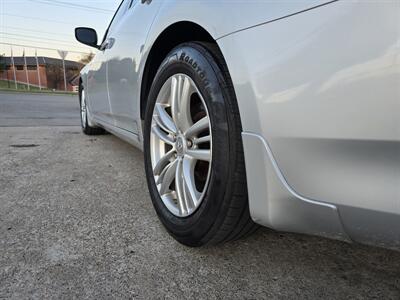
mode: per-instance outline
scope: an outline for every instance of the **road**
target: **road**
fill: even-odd
[[[8,107],[6,112],[1,108],[0,133],[0,299],[113,299],[337,299],[400,299],[400,253],[382,249],[296,234],[279,233],[263,228],[249,238],[219,246],[198,249],[188,248],[175,242],[162,227],[153,209],[147,190],[141,152],[111,135],[92,137],[84,136],[81,131],[70,111],[78,113],[76,99],[69,97],[48,97],[0,94],[0,107]],[[62,112],[65,107],[69,113]]]
[[[54,126],[77,125],[79,124],[79,109],[77,97],[69,95],[56,95],[38,94],[10,93],[0,92],[0,126],[4,127],[9,126]]]

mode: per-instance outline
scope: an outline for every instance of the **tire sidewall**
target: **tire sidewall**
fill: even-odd
[[[223,86],[217,65],[199,49],[193,45],[185,44],[173,49],[161,65],[150,90],[145,117],[144,134],[144,149],[146,176],[153,204],[161,220],[169,232],[178,240],[189,245],[193,240],[200,241],[208,234],[219,216],[225,194],[226,187],[230,176],[230,151],[229,147],[230,143],[229,126],[227,115],[226,99],[227,95],[221,86]],[[159,91],[168,78],[179,73],[185,74],[192,78],[203,97],[207,107],[210,119],[212,136],[212,159],[209,183],[204,197],[200,205],[194,213],[184,218],[173,215],[164,204],[158,192],[153,176],[150,152],[150,133],[153,110]]]

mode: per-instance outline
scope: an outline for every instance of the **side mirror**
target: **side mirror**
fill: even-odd
[[[98,39],[97,34],[95,30],[91,28],[81,27],[79,27],[75,29],[75,37],[79,42],[92,47],[99,49],[98,43]]]

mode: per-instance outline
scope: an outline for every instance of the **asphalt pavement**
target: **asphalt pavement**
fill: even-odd
[[[79,125],[79,109],[77,96],[69,95],[40,94],[36,93],[29,94],[12,92],[8,93],[0,91],[0,127],[15,127],[54,126],[62,126],[71,125],[69,126]]]
[[[111,135],[91,137],[83,135],[79,127],[78,101],[75,97],[21,94],[0,94],[0,299],[400,299],[400,252],[297,234],[279,233],[263,228],[250,237],[216,247],[194,249],[178,244],[162,227],[153,209],[146,186],[142,153],[130,145]]]

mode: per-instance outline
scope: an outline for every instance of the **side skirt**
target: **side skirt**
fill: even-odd
[[[120,128],[108,123],[99,120],[95,118],[92,118],[93,122],[98,126],[102,127],[103,128],[107,131],[125,141],[134,146],[142,151],[143,151],[143,145],[141,141],[140,136],[124,129]]]

